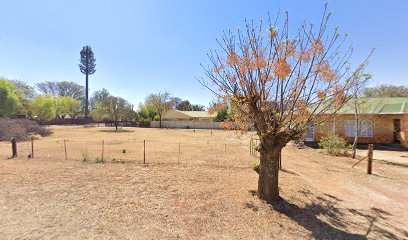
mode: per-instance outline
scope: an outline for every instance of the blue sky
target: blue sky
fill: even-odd
[[[90,91],[106,88],[113,94],[121,96],[136,104],[144,99],[147,94],[165,89],[171,91],[174,96],[189,100],[193,103],[208,104],[212,97],[209,91],[202,88],[194,78],[204,76],[200,63],[208,64],[206,54],[217,47],[216,39],[222,35],[222,30],[241,28],[246,18],[258,21],[266,18],[269,11],[273,17],[279,10],[288,10],[292,27],[297,27],[305,18],[316,23],[322,13],[325,1],[311,0],[258,0],[247,1],[239,0],[189,0],[95,1],[16,0],[10,1],[0,0],[2,19],[0,23],[0,75],[10,79],[18,79],[33,84],[43,81],[73,81],[84,85],[84,77],[78,69],[79,53],[83,45],[90,45],[96,54],[97,71],[90,79]],[[377,85],[382,83],[402,85],[408,83],[408,36],[407,25],[408,1],[402,0],[378,1],[338,0],[329,2],[329,10],[333,13],[332,26],[340,25],[342,32],[350,34],[350,41],[355,49],[352,62],[359,62],[370,52],[371,48],[376,48],[367,71],[374,75],[371,85]]]

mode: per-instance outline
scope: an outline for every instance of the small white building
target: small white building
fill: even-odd
[[[173,109],[172,109],[168,111],[162,116],[162,121],[184,121],[205,122],[214,122],[215,118],[218,114],[216,112],[212,114],[206,111],[181,111]]]

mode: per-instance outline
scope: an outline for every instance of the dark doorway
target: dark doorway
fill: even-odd
[[[401,142],[401,123],[400,119],[394,119],[394,143],[396,143],[400,144]]]

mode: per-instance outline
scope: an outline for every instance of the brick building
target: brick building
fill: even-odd
[[[361,129],[359,135],[359,143],[366,143],[400,144],[408,148],[408,98],[393,97],[391,98],[366,98],[360,99],[360,123]],[[331,131],[347,140],[349,142],[353,142],[355,131],[355,124],[354,105],[352,100],[329,120],[322,122],[317,119],[316,122],[320,124],[310,123],[307,129],[305,141],[319,141],[326,131]]]

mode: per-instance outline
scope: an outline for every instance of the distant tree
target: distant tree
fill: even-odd
[[[141,121],[149,121],[147,122],[153,121],[156,115],[155,111],[152,105],[147,105],[140,103],[138,109],[137,114],[140,122]]]
[[[205,111],[206,109],[207,108],[203,105],[199,104],[192,104],[191,107],[192,111]]]
[[[174,106],[174,99],[171,95],[171,93],[165,90],[164,92],[159,92],[155,94],[151,94],[146,98],[145,103],[146,106],[151,106],[154,111],[159,117],[160,124],[159,124],[161,129],[161,123],[162,115],[169,110]]]
[[[74,82],[69,82],[65,81],[61,82],[57,82],[45,81],[46,82],[37,83],[36,86],[39,91],[44,94],[49,94],[55,96],[65,97],[68,96],[80,101],[84,100],[85,94],[85,90],[84,86],[82,86]]]
[[[23,100],[28,102],[29,101],[33,99],[35,95],[36,95],[35,90],[32,86],[29,85],[25,82],[18,80],[12,80],[12,83],[13,81],[15,91],[21,93],[22,97]]]
[[[69,115],[69,117],[74,118],[81,112],[81,101],[75,99],[70,96],[61,97],[59,96],[54,96],[54,98],[56,113],[57,117],[62,119]]]
[[[49,120],[54,119],[56,115],[55,100],[51,95],[47,94],[45,95],[38,96],[33,99],[30,104],[30,109],[32,112],[33,116],[41,120]]]
[[[95,109],[96,108],[96,104],[94,103],[106,100],[107,98],[111,96],[108,90],[104,88],[100,90],[94,92],[93,95],[90,100],[90,104],[91,110]]]
[[[192,111],[192,107],[190,102],[188,100],[184,100],[182,101],[178,104],[176,106],[176,110],[183,111]]]
[[[80,54],[80,62],[79,66],[81,73],[85,74],[86,78],[85,95],[85,115],[86,119],[88,117],[89,105],[89,95],[88,97],[89,90],[89,86],[88,81],[89,75],[95,74],[96,70],[96,66],[94,54],[90,46],[84,46],[81,51]]]
[[[57,87],[58,82],[45,81],[46,82],[41,82],[36,84],[37,89],[43,94],[55,95],[59,95],[59,90],[58,85]]]
[[[175,105],[175,109],[181,111],[205,111],[206,107],[202,105],[198,104],[191,104],[188,100],[184,100],[177,103]]]
[[[124,121],[138,121],[139,117],[137,112],[134,109],[134,108],[133,104],[127,103],[127,105],[123,118]]]
[[[130,109],[131,111],[131,106],[127,101],[122,98],[113,96],[109,96],[109,97],[103,100],[95,102],[96,107],[91,113],[92,117],[97,120],[110,120],[114,122],[115,128],[117,132],[118,129],[119,121],[123,120],[129,112]]]
[[[173,99],[173,104],[172,108],[175,108],[176,110],[176,108],[180,103],[181,105],[182,99],[178,97],[173,97],[172,101]]]
[[[210,113],[217,113],[215,120],[217,122],[224,122],[229,117],[230,111],[227,103],[218,103],[214,101],[212,102],[210,102]]]
[[[0,117],[11,117],[16,115],[20,109],[22,105],[21,102],[20,97],[16,91],[14,89],[14,85],[11,81],[4,79],[0,79]]]
[[[236,127],[246,132],[252,123],[261,142],[257,148],[260,154],[260,159],[257,197],[268,202],[274,202],[280,198],[278,180],[280,158],[282,149],[289,141],[300,138],[305,132],[307,125],[313,121],[325,121],[333,117],[335,113],[347,102],[350,85],[350,77],[354,72],[349,66],[349,60],[352,49],[343,47],[345,36],[341,36],[337,28],[328,31],[328,23],[330,16],[326,6],[321,21],[316,25],[302,24],[297,30],[289,30],[289,18],[287,13],[284,21],[274,20],[268,20],[266,28],[262,22],[258,25],[252,22],[247,22],[244,31],[240,30],[235,34],[231,31],[227,31],[219,42],[221,51],[212,51],[209,55],[210,66],[204,68],[210,83],[201,78],[200,82],[224,102],[234,103],[234,114],[227,120],[231,127]]]
[[[365,89],[364,94],[365,97],[408,97],[408,86],[402,86],[388,85],[384,84],[376,87],[370,87]]]

